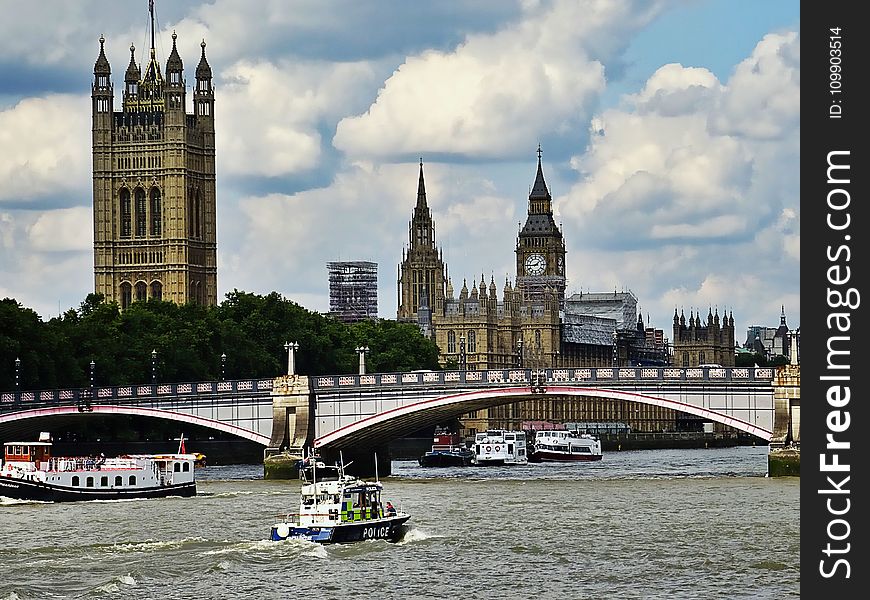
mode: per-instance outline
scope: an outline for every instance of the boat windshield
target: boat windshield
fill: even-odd
[[[338,481],[341,477],[341,473],[339,467],[335,466],[326,466],[322,464],[317,464],[319,465],[305,467],[300,470],[301,476],[306,483],[310,483],[315,481]]]

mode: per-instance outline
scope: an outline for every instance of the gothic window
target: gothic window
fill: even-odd
[[[151,236],[161,236],[162,232],[162,222],[161,195],[159,189],[155,187],[151,191]]]
[[[448,346],[447,353],[456,353],[456,336],[455,331],[449,330],[447,335],[448,339]]]
[[[126,187],[120,190],[120,233],[121,237],[130,237],[132,229],[131,218],[131,203],[130,192]]]
[[[121,291],[121,308],[125,309],[129,307],[132,301],[132,287],[129,282],[125,282],[120,285]]]
[[[704,353],[703,351],[699,353],[699,364],[706,364],[705,355],[705,351]]]
[[[468,333],[468,349],[469,353],[477,353],[476,346],[476,331],[470,330]]]
[[[197,189],[195,193],[192,219],[194,228],[192,237],[199,240],[201,237],[201,198],[200,191]]]
[[[140,281],[136,284],[135,288],[136,294],[136,301],[143,301],[147,300],[147,287],[145,283]]]
[[[194,232],[193,222],[194,208],[194,191],[191,187],[188,191],[188,200],[187,223],[187,229],[188,237],[192,239]]]
[[[162,300],[162,283],[159,281],[154,281],[151,285],[151,296],[153,299]]]
[[[147,219],[146,210],[147,210],[145,193],[142,188],[137,188],[135,191],[135,196],[136,226],[135,235],[138,237],[144,237],[146,234],[146,227]]]
[[[683,354],[682,359],[683,367],[689,367],[689,352],[687,351],[683,351],[682,356]]]
[[[536,349],[540,350],[542,346],[541,331],[536,329],[535,334],[535,343]]]

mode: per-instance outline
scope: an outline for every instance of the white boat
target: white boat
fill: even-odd
[[[602,460],[602,449],[600,440],[596,437],[585,433],[581,434],[575,431],[559,430],[546,430],[537,432],[529,454],[529,461],[534,462],[552,462],[591,461]]]
[[[344,463],[328,467],[317,457],[312,456],[305,459],[300,470],[301,486],[299,512],[285,515],[271,527],[270,540],[277,541],[292,539],[300,539],[324,544],[354,542],[367,540],[382,539],[394,542],[402,539],[410,515],[393,507],[391,502],[383,503],[382,496],[383,486],[380,481],[368,482],[345,473]]]
[[[113,458],[78,456],[52,456],[50,436],[44,432],[36,442],[4,442],[4,455],[0,475],[0,496],[16,499],[58,502],[71,501],[149,498],[172,496],[194,496],[196,492],[194,465],[198,455],[183,453],[136,455],[125,455]]]
[[[475,461],[477,465],[499,465],[526,464],[528,460],[526,444],[526,436],[524,431],[512,431],[496,429],[476,434],[475,441]]]

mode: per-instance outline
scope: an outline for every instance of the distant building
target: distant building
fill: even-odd
[[[781,311],[780,323],[778,327],[770,327],[755,325],[748,327],[746,340],[743,347],[768,359],[772,359],[778,356],[785,356],[797,364],[797,356],[791,357],[792,338],[799,337],[799,329],[794,335],[790,335],[783,304]],[[799,342],[795,342],[796,354]]]
[[[329,277],[330,301],[330,314],[340,321],[347,323],[355,322],[369,319],[373,320],[378,318],[377,295],[377,263],[365,261],[350,261],[346,262],[327,262]]]
[[[630,292],[574,294],[566,299],[566,248],[562,231],[553,217],[552,198],[545,181],[539,148],[535,178],[528,197],[526,222],[517,233],[514,249],[516,272],[513,284],[508,277],[499,291],[493,275],[463,279],[460,288],[455,290],[435,237],[435,224],[427,202],[422,162],[419,171],[416,201],[409,227],[408,243],[397,269],[398,321],[414,322],[438,346],[440,363],[464,370],[635,366],[668,364],[667,343],[661,330],[646,328],[637,309],[637,298]],[[466,433],[494,427],[515,428],[523,421],[626,419],[627,402],[606,399],[548,398],[478,410],[465,416],[461,421]],[[639,415],[653,431],[675,426],[675,411],[657,406]]]
[[[676,367],[695,367],[705,364],[717,364],[723,367],[735,367],[735,343],[733,314],[725,315],[720,319],[718,312],[711,309],[704,323],[701,319],[699,312],[696,316],[692,311],[687,324],[684,314],[677,315],[676,309],[673,320],[673,360]]]
[[[102,36],[92,84],[93,218],[95,291],[125,309],[134,301],[161,299],[180,303],[217,304],[217,281],[214,92],[211,69],[206,59],[204,40],[193,87],[193,113],[186,113],[186,97],[189,92],[173,32],[171,52],[165,64],[165,78],[155,52],[153,4],[151,12],[151,46],[147,62],[143,60],[144,73],[136,62],[134,47],[124,76],[121,110],[115,110],[111,68],[104,51],[105,40]]]

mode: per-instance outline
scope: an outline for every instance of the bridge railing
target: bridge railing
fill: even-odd
[[[171,383],[146,384],[119,386],[98,386],[94,388],[75,388],[12,392],[0,392],[0,411],[18,409],[24,406],[35,408],[95,403],[114,404],[147,400],[153,401],[165,398],[195,397],[201,395],[237,395],[270,393],[273,386],[273,379],[248,379],[244,380],[210,381]]]
[[[572,384],[618,382],[624,383],[661,382],[712,383],[768,381],[773,380],[774,370],[768,367],[753,368],[677,367],[605,367],[571,368],[523,369],[519,368],[476,371],[419,371],[400,373],[377,373],[361,375],[337,375],[311,376],[311,386],[316,390],[410,386],[452,387],[465,384],[477,386],[484,385],[531,385],[533,373],[544,372],[548,384]]]

